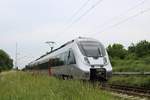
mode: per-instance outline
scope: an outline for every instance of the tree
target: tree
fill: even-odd
[[[6,52],[0,49],[0,71],[4,70],[8,70],[12,68],[13,66],[13,61]]]
[[[131,53],[135,53],[136,47],[134,43],[130,43],[132,44],[128,47],[128,52]]]
[[[116,43],[112,45],[109,45],[107,48],[107,50],[110,57],[111,55],[111,58],[115,58],[124,59],[127,53],[127,51],[128,50],[124,49],[124,46],[120,44],[116,44]]]
[[[138,43],[137,44],[135,48],[135,52],[138,57],[143,57],[149,55],[150,55],[150,42],[146,41],[147,40],[143,40]]]

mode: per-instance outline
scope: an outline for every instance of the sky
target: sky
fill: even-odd
[[[56,42],[55,47],[56,48],[64,43],[68,41],[76,38],[80,36],[85,37],[89,37],[94,38],[102,42],[106,48],[110,44],[116,43],[120,43],[127,47],[132,43],[136,43],[142,40],[146,40],[150,41],[150,0],[0,0],[0,48],[6,51],[15,62],[16,46],[17,42],[17,64],[21,69],[30,62],[35,59],[49,51],[50,51],[50,47],[44,42],[48,41],[52,41]]]

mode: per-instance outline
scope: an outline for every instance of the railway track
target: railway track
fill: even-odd
[[[107,84],[104,85],[103,83],[103,86],[101,88],[106,90],[115,92],[129,95],[141,97],[143,98],[143,97],[148,99],[146,100],[150,100],[150,88],[140,87],[135,87],[137,86],[134,87],[121,85]]]
[[[150,72],[113,72],[113,75],[119,76],[117,75],[122,76],[130,75],[131,77],[131,75],[134,76],[132,75],[139,76],[150,76]]]

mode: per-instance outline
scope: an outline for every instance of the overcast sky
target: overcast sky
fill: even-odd
[[[44,42],[49,41],[53,41],[57,43],[56,47],[72,39],[82,36],[95,38],[102,42],[106,46],[109,44],[117,43],[121,43],[126,47],[132,43],[136,43],[141,40],[146,40],[150,41],[150,0],[0,0],[0,49],[5,50],[14,60],[15,56],[15,50],[16,42],[18,45],[18,66],[22,67],[33,60],[45,53],[45,52],[50,51],[48,45]]]

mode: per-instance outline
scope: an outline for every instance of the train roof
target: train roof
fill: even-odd
[[[79,37],[75,39],[67,42],[59,47],[50,52],[48,52],[45,54],[41,56],[35,60],[29,63],[30,64],[34,63],[33,62],[38,60],[56,51],[64,47],[69,44],[73,43],[75,40],[75,42],[84,41],[98,41],[96,39],[84,37]]]

